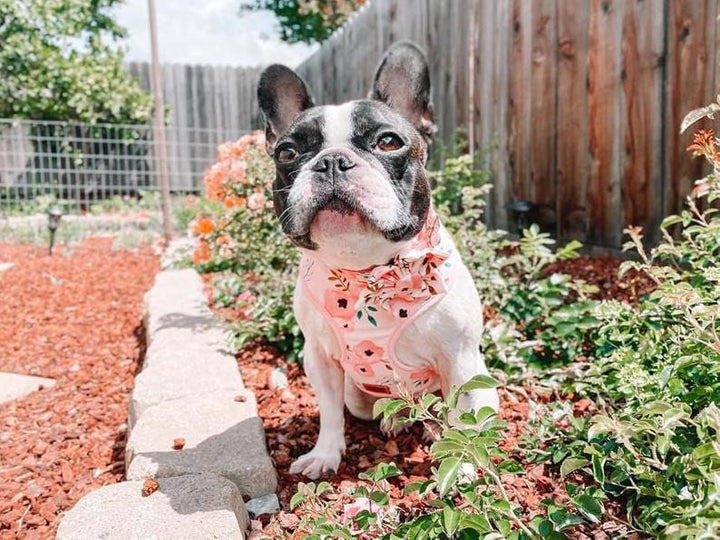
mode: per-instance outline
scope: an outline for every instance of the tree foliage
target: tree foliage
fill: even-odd
[[[241,2],[241,11],[269,10],[275,13],[279,21],[281,39],[289,43],[319,43],[328,39],[336,29],[343,25],[354,11],[364,4],[366,0],[249,0]]]
[[[151,98],[123,66],[123,54],[117,39],[124,37],[125,31],[112,18],[110,10],[123,0],[0,0],[0,117],[51,120],[73,120],[94,123],[98,122],[119,123],[144,123],[150,119],[152,107]]]

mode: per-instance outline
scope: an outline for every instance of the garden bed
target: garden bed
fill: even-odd
[[[92,238],[76,246],[57,248],[54,257],[48,257],[45,248],[22,245],[0,245],[0,261],[16,264],[0,274],[0,288],[3,300],[0,307],[0,370],[53,378],[58,384],[15,401],[0,405],[0,538],[30,537],[43,538],[52,537],[63,513],[85,494],[101,486],[122,480],[128,397],[143,354],[142,295],[151,285],[159,266],[158,258],[149,247],[131,251],[112,249],[113,238]]]
[[[243,349],[238,355],[238,362],[246,383],[257,395],[260,415],[264,422],[269,447],[279,475],[278,495],[283,510],[271,519],[266,515],[263,520],[263,533],[273,538],[292,535],[298,526],[303,512],[290,510],[290,501],[303,477],[289,474],[290,464],[300,455],[312,450],[319,428],[319,415],[314,393],[299,363],[290,363],[273,347],[256,344]],[[338,493],[348,493],[358,485],[358,474],[383,462],[394,462],[404,474],[391,481],[391,495],[402,511],[410,515],[417,510],[417,497],[402,495],[403,487],[415,481],[428,479],[433,464],[429,448],[431,442],[422,425],[417,424],[407,431],[393,437],[381,432],[378,422],[361,421],[346,413],[346,431],[347,451],[337,474],[327,479]],[[617,278],[620,260],[602,256],[586,256],[552,265],[552,272],[563,272],[585,280],[598,288],[597,297],[605,299],[613,298],[633,303],[655,287],[647,275],[632,272],[622,279]],[[509,475],[503,478],[510,500],[522,506],[526,517],[540,513],[542,501],[549,498],[558,503],[566,503],[568,498],[563,481],[541,464],[525,464],[526,474],[518,476]],[[559,396],[538,393],[535,387],[529,385],[513,392],[501,391],[501,418],[508,423],[507,437],[501,447],[511,454],[522,435],[527,432],[530,402],[546,402]],[[587,534],[595,539],[626,533],[623,523],[614,519],[619,508],[610,506],[604,521],[590,529],[576,531],[575,538]],[[272,389],[268,387],[271,371],[279,369],[287,373],[288,385],[286,389]],[[352,502],[352,498],[340,496],[331,504],[337,516],[343,515],[345,505]],[[578,413],[584,413],[591,402],[582,399],[573,405]],[[232,310],[220,310],[225,317],[233,317]]]

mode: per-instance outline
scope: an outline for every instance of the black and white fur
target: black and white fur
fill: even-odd
[[[315,106],[309,91],[302,79],[286,66],[272,65],[262,73],[258,87],[258,100],[266,121],[267,150],[275,161],[274,205],[284,231],[301,250],[308,250],[331,268],[362,269],[388,263],[423,226],[431,201],[429,178],[425,168],[428,144],[435,129],[430,94],[430,77],[424,53],[412,43],[398,43],[389,50],[380,63],[369,98],[339,105]],[[343,404],[358,418],[371,419],[374,398],[362,392],[345,374],[337,360],[341,349],[324,317],[298,287],[294,301],[295,314],[305,336],[304,367],[317,396],[320,412],[320,433],[315,447],[292,464],[290,471],[315,478],[338,467],[345,449]],[[468,270],[462,266],[448,295],[416,319],[399,338],[395,351],[407,363],[433,368],[440,376],[444,396],[451,387],[487,371],[478,348],[483,323],[481,303]],[[477,390],[461,397],[461,408],[499,407],[496,390]]]

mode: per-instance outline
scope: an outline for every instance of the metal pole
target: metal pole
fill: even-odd
[[[164,237],[167,243],[172,239],[172,226],[170,214],[170,197],[167,158],[164,105],[162,90],[162,75],[160,70],[156,26],[156,22],[154,0],[148,0],[152,65],[152,82],[154,98],[153,137],[155,142],[156,161],[160,180]]]

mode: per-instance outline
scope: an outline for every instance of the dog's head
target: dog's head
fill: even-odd
[[[305,83],[293,70],[281,65],[272,65],[262,73],[258,87],[258,100],[266,121],[267,150],[275,161],[274,205],[284,231],[299,247],[313,251],[334,267],[361,268],[387,262],[403,243],[417,235],[424,223],[430,204],[430,188],[425,167],[428,143],[434,129],[427,62],[420,49],[411,43],[400,43],[390,49],[380,63],[369,98],[334,106],[315,106]]]

